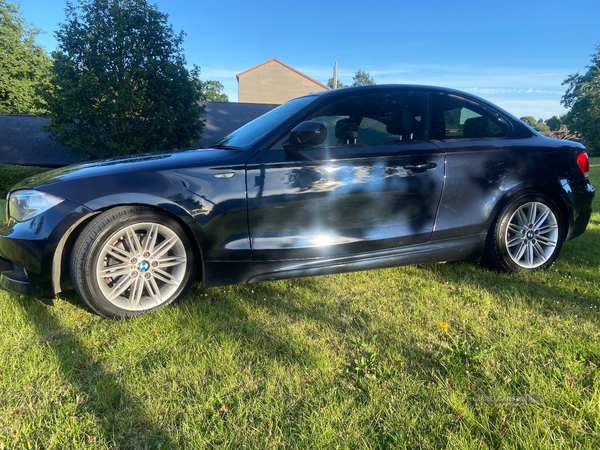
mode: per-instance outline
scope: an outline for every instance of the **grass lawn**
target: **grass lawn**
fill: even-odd
[[[75,294],[63,295],[51,307],[33,299],[0,291],[0,448],[89,449],[118,448],[394,448],[565,448],[600,449],[600,212],[595,213],[585,235],[565,244],[557,263],[548,271],[532,274],[501,275],[468,262],[428,265],[240,286],[205,289],[197,283],[182,303],[147,317],[118,321],[105,320],[88,312]],[[593,184],[600,187],[600,158],[591,158]],[[600,211],[600,194],[595,209]]]

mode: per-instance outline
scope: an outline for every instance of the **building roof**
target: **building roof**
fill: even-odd
[[[82,157],[71,153],[65,148],[61,146],[55,146],[47,133],[41,128],[48,123],[50,119],[29,115],[16,115],[0,114],[0,163],[52,167],[59,167],[77,163],[82,161]],[[208,146],[245,124],[276,107],[278,105],[266,104],[215,102],[207,102],[205,113],[202,117],[205,121],[204,131],[199,141],[192,148]]]
[[[277,63],[290,70],[325,89],[327,90],[331,89],[329,87],[317,81],[303,73],[292,67],[284,63],[276,58],[271,59],[251,68],[240,73],[235,76],[239,80],[240,76],[242,76],[261,67],[273,62]]]
[[[207,146],[215,142],[245,124],[273,109],[278,105],[271,104],[247,103],[227,102],[207,102],[205,105],[205,114],[203,117],[205,120],[205,127],[198,146]]]
[[[63,147],[55,145],[46,132],[41,128],[48,123],[49,119],[32,115],[16,115],[0,114],[0,162],[11,164],[57,167],[81,162],[81,157],[72,154]]]

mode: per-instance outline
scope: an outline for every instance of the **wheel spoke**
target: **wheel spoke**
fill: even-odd
[[[534,229],[538,229],[545,221],[548,217],[550,213],[550,211],[551,210],[547,209],[536,219],[536,222],[532,225],[534,225]]]
[[[540,244],[536,242],[536,243],[532,245],[536,257],[540,259],[541,259],[544,263],[547,259],[546,255],[543,249],[540,245]]]
[[[518,261],[522,258],[524,253],[525,253],[526,248],[526,244],[524,240],[520,242],[520,246],[517,250],[514,255],[514,259],[517,261]]]
[[[132,310],[138,309],[143,292],[145,283],[143,277],[139,276],[135,280],[130,290],[129,299],[129,305]]]
[[[525,263],[527,267],[531,267],[533,264],[534,255],[533,254],[533,247],[531,243],[532,242],[527,242],[526,245],[525,259]]]
[[[148,231],[144,239],[143,244],[143,251],[146,252],[151,252],[154,247],[156,244],[156,242],[158,234],[158,225],[153,223],[151,227]]]
[[[511,231],[516,234],[521,234],[523,230],[523,227],[513,223],[510,223],[508,226],[508,230]]]
[[[535,220],[535,218],[537,214],[537,203],[531,203],[533,204],[529,204],[529,210],[527,218],[527,223],[529,224],[533,224]]]
[[[175,286],[179,285],[180,281],[174,276],[167,272],[160,269],[155,269],[153,272],[154,276],[159,279],[159,280],[171,285]]]
[[[160,289],[157,284],[154,278],[151,278],[146,284],[148,294],[154,301],[156,305],[158,305],[163,302],[162,301],[162,297]]]
[[[118,282],[111,290],[109,295],[106,297],[110,300],[113,300],[120,296],[133,282],[135,279],[129,276],[123,276]]]
[[[120,264],[115,264],[108,266],[103,270],[98,270],[98,276],[103,277],[116,277],[124,275],[129,275],[131,272],[131,265],[128,263],[122,263]]]
[[[135,254],[142,254],[142,249],[140,244],[139,239],[134,229],[131,226],[126,228],[126,238],[130,251]]]
[[[547,224],[537,230],[541,236],[547,234],[552,231],[556,230],[558,227],[558,225],[554,224]]]
[[[522,228],[527,226],[528,222],[528,221],[527,217],[522,209],[518,209],[516,213],[517,219],[519,223],[519,224]]]
[[[124,249],[122,248],[111,245],[107,245],[105,248],[106,253],[113,258],[117,259],[120,262],[124,262],[129,260],[131,256],[131,254]]]
[[[153,249],[153,253],[151,255],[154,259],[158,259],[172,248],[179,240],[177,236],[175,235],[167,239],[160,244],[157,248]]]
[[[514,236],[509,240],[507,242],[507,246],[510,247],[514,247],[514,246],[519,244],[519,243],[523,242],[523,238],[520,234],[515,236]]]
[[[545,236],[538,235],[536,238],[540,243],[548,246],[555,247],[557,242]]]
[[[186,258],[183,256],[175,256],[173,257],[163,258],[159,260],[160,266],[161,268],[177,266],[186,263]]]

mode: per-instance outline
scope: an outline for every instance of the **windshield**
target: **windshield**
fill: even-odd
[[[241,127],[215,143],[213,147],[223,147],[246,148],[256,142],[281,123],[291,117],[317,97],[314,96],[307,96],[292,100],[272,110]]]

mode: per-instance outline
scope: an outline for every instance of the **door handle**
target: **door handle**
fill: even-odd
[[[436,163],[428,162],[424,162],[426,163],[409,164],[405,166],[404,165],[405,169],[407,169],[415,171],[424,171],[438,167]]]

